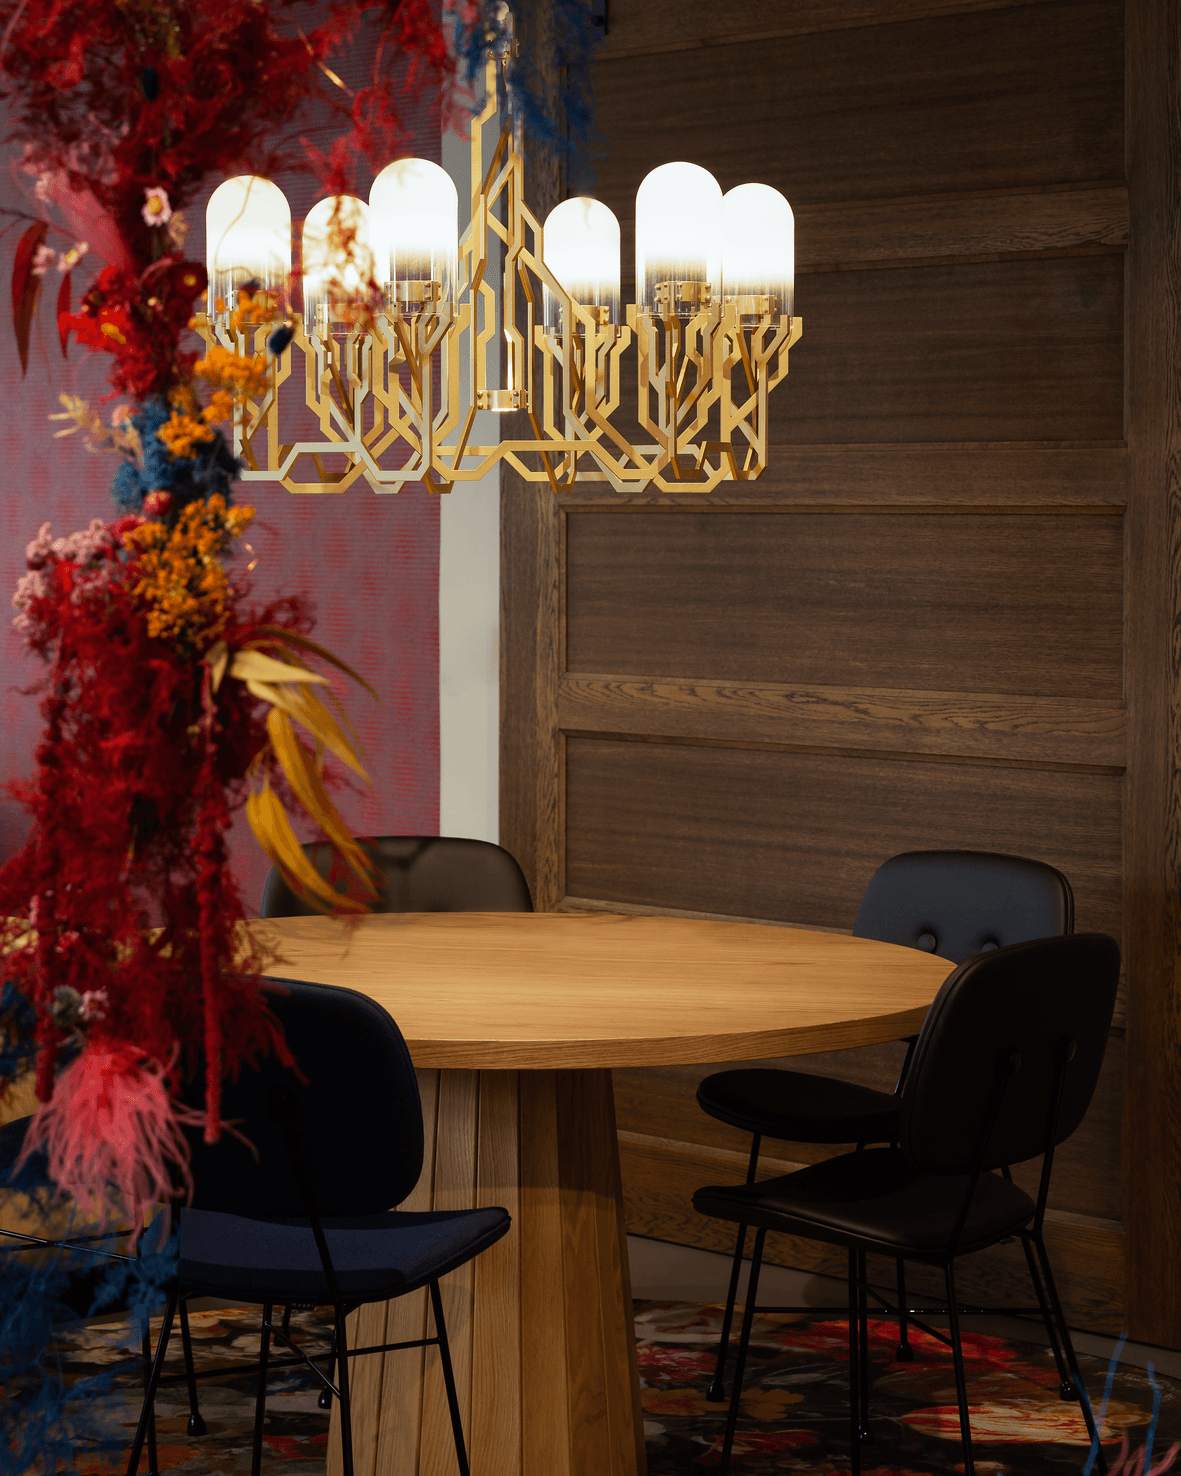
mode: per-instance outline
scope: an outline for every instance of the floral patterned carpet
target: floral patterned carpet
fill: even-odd
[[[847,1331],[843,1321],[770,1314],[757,1316],[733,1467],[737,1476],[847,1473]],[[964,1338],[979,1476],[1029,1476],[1082,1471],[1088,1455],[1079,1405],[1060,1401],[1052,1358],[1041,1346],[968,1333]],[[718,1462],[725,1407],[705,1402],[720,1322],[717,1306],[639,1302],[635,1310],[651,1476],[707,1470]],[[916,1361],[902,1365],[891,1360],[897,1331],[892,1323],[871,1321],[871,1441],[863,1449],[864,1476],[943,1476],[962,1469],[950,1356],[943,1346],[915,1329]],[[209,1432],[201,1439],[187,1436],[187,1395],[182,1380],[164,1385],[157,1403],[159,1470],[190,1475],[249,1471],[255,1382],[247,1366],[258,1356],[257,1310],[193,1313],[191,1322],[197,1371],[242,1363],[243,1371],[202,1379],[200,1401]],[[1130,1476],[1178,1469],[1173,1441],[1181,1439],[1181,1385],[1158,1375],[1155,1389],[1144,1371],[1124,1365],[1116,1370],[1106,1408],[1103,1436],[1110,1463]],[[317,1404],[318,1389],[305,1369],[277,1369],[270,1378],[263,1469],[289,1476],[320,1476],[325,1467],[328,1416]],[[138,1375],[126,1374],[76,1412],[76,1470],[84,1476],[120,1476],[139,1409]],[[112,1322],[64,1329],[56,1351],[68,1381],[82,1381],[127,1360],[129,1325]],[[327,1325],[321,1312],[298,1312],[291,1319],[292,1336],[309,1354],[327,1351]],[[1084,1378],[1096,1404],[1101,1401],[1108,1370],[1098,1359],[1083,1359]],[[181,1374],[179,1339],[167,1370]],[[1151,1462],[1142,1460],[1151,1428]],[[1125,1435],[1130,1457],[1117,1461]]]

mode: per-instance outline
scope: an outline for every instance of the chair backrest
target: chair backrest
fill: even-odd
[[[430,836],[378,836],[360,840],[381,874],[379,898],[373,909],[378,912],[534,911],[527,882],[515,858],[504,848],[483,840]],[[262,917],[314,915],[315,909],[302,902],[273,867],[266,878],[260,910]],[[302,847],[320,874],[331,879],[338,890],[360,895],[350,873],[327,842],[311,842]]]
[[[986,1169],[1026,1161],[1049,1148],[1049,1115],[1057,1054],[1066,1042],[1074,1042],[1074,1053],[1066,1069],[1064,1096],[1053,1145],[1070,1136],[1082,1121],[1097,1082],[1115,1002],[1120,963],[1119,946],[1103,934],[1082,934],[1020,943],[967,960],[946,979],[928,1012],[901,1098],[899,1144],[921,1171],[939,1174],[959,1174],[970,1171],[997,1078],[998,1064],[1017,1053],[1020,1064],[1008,1084],[983,1164]]]
[[[195,1208],[271,1218],[303,1217],[304,1203],[293,1177],[280,1123],[271,1116],[272,1089],[284,1088],[295,1097],[297,1131],[311,1175],[318,1211],[326,1217],[381,1213],[405,1200],[422,1171],[424,1139],[417,1079],[404,1039],[392,1018],[372,1000],[350,989],[297,981],[276,981],[268,1000],[298,1067],[298,1074],[272,1054],[222,1087],[222,1117],[249,1141],[258,1156],[226,1131],[215,1145],[205,1145],[198,1129],[189,1130]],[[200,1083],[195,1083],[189,1100],[201,1101]]]
[[[852,935],[918,948],[959,963],[978,953],[1037,938],[1073,933],[1073,895],[1066,877],[1051,866],[1025,858],[994,853],[963,851],[918,851],[897,855],[878,868],[864,893]]]

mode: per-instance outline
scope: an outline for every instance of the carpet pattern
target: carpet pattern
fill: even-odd
[[[841,1320],[762,1313],[756,1317],[733,1469],[741,1476],[836,1476],[849,1470],[847,1435],[847,1328]],[[1078,1405],[1060,1401],[1052,1356],[1039,1345],[968,1333],[964,1338],[977,1469],[981,1476],[1030,1476],[1083,1471],[1087,1437]],[[720,1307],[638,1301],[636,1325],[650,1476],[707,1470],[718,1463],[725,1408],[705,1401],[720,1324]],[[871,1440],[863,1449],[864,1476],[944,1476],[961,1468],[951,1357],[944,1346],[914,1328],[915,1362],[894,1363],[895,1324],[870,1320]],[[200,1406],[209,1431],[202,1439],[186,1436],[188,1405],[184,1382],[167,1382],[157,1400],[158,1469],[181,1476],[250,1470],[258,1311],[245,1310],[193,1313],[191,1323],[197,1371],[241,1364],[242,1370],[200,1380]],[[1181,1384],[1125,1365],[1116,1369],[1102,1430],[1108,1457],[1114,1463],[1125,1435],[1135,1455],[1123,1469],[1148,1476],[1139,1456],[1152,1427],[1152,1472],[1174,1469],[1173,1442],[1181,1439]],[[269,1384],[263,1470],[291,1476],[320,1476],[325,1469],[328,1415],[317,1406],[318,1386],[306,1368],[274,1370]],[[121,1476],[139,1408],[140,1374],[117,1374],[109,1389],[75,1411],[77,1470],[83,1476]],[[67,1380],[78,1383],[128,1359],[130,1328],[123,1322],[64,1328],[55,1351]],[[322,1310],[292,1314],[292,1337],[310,1355],[326,1354],[330,1329]],[[1097,1359],[1082,1359],[1084,1379],[1096,1405],[1101,1399],[1108,1369]],[[166,1375],[182,1373],[179,1338],[169,1352]]]

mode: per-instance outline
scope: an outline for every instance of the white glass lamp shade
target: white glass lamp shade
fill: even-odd
[[[706,170],[693,164],[679,162],[663,165],[649,173],[641,183],[636,198],[636,276],[637,306],[641,312],[675,313],[688,318],[720,298],[722,191],[713,176]],[[671,310],[664,295],[658,304],[658,290],[672,285]]]
[[[291,268],[291,212],[284,193],[272,181],[256,176],[236,176],[225,181],[212,193],[206,210],[207,256],[210,313],[216,313],[219,300],[232,311],[237,290],[251,281],[268,291],[285,295]]]
[[[458,253],[458,194],[450,176],[437,164],[419,159],[401,159],[385,167],[374,180],[369,199],[376,280],[397,287],[415,283],[434,282],[440,284],[442,300],[454,300]],[[402,294],[404,301],[415,301],[414,295]]]
[[[613,212],[600,202],[587,197],[567,199],[555,207],[545,221],[543,257],[546,265],[573,300],[581,305],[606,310],[606,322],[618,325],[620,293],[620,226]],[[544,321],[547,328],[560,330],[560,300],[546,287],[544,299]]]
[[[775,189],[759,183],[747,183],[729,190],[723,198],[722,292],[725,300],[744,299],[744,316],[761,316],[750,299],[767,298],[771,315],[791,315],[794,303],[794,215],[786,198]]]
[[[374,261],[370,235],[370,212],[366,202],[345,194],[321,200],[310,211],[303,226],[302,243],[304,318],[310,326],[319,319],[350,319],[353,306],[364,299],[374,274]]]

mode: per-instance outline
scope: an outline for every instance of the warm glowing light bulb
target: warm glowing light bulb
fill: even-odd
[[[562,202],[551,211],[544,225],[544,262],[572,299],[581,305],[607,310],[605,321],[614,324],[619,323],[620,279],[620,226],[612,210],[589,197],[575,197]],[[544,323],[547,328],[561,329],[559,298],[547,287],[544,296]]]
[[[385,167],[374,181],[369,198],[376,281],[390,284],[389,298],[412,304],[423,300],[421,294],[405,291],[408,284],[437,282],[442,300],[454,300],[458,261],[458,196],[451,178],[438,164],[418,159],[401,159]]]
[[[767,298],[767,312],[773,315],[792,315],[794,302],[794,216],[787,199],[775,189],[759,183],[747,183],[729,190],[722,199],[722,289],[725,300],[741,299],[744,318],[761,316],[760,306],[752,300]]]
[[[219,299],[232,311],[236,291],[247,283],[256,282],[261,288],[281,296],[286,293],[291,265],[291,212],[284,193],[272,182],[258,176],[243,176],[227,179],[211,195],[206,212],[207,250],[210,313],[216,312]]]
[[[637,307],[643,312],[690,317],[720,297],[722,192],[709,171],[685,162],[665,164],[649,173],[641,183],[636,198],[636,273]]]
[[[334,317],[347,320],[352,316],[351,309],[364,298],[374,274],[374,261],[370,235],[370,211],[365,202],[349,195],[321,199],[310,211],[303,226],[302,243],[304,318],[309,327],[319,318]]]

